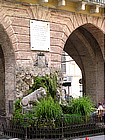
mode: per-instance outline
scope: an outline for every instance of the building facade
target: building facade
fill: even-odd
[[[61,60],[63,51],[69,54],[72,58],[77,64],[81,70],[82,75],[83,91],[84,94],[90,96],[94,102],[98,102],[103,100],[105,95],[104,85],[105,85],[104,77],[105,49],[104,41],[105,31],[105,18],[99,14],[96,13],[94,8],[95,15],[88,11],[93,11],[92,6],[85,3],[83,7],[79,1],[74,2],[69,0],[65,1],[65,5],[59,1],[55,1],[51,0],[43,3],[38,0],[0,0],[0,102],[1,102],[0,106],[1,114],[5,113],[7,115],[12,113],[12,105],[14,100],[19,97],[26,93],[26,92],[33,83],[33,78],[38,75],[44,75],[51,72],[55,70],[60,71],[61,69]],[[31,36],[34,36],[31,33],[32,21],[40,21],[39,28],[44,22],[49,24],[49,42],[50,44],[47,50],[38,49],[34,50],[30,47],[33,43],[38,41],[40,37],[40,31],[44,32],[45,30],[37,29],[38,35],[34,41],[31,41]],[[38,48],[41,48],[37,42]],[[76,4],[78,6],[75,10]],[[46,34],[44,33],[44,37]]]
[[[78,81],[81,79],[82,79],[82,74],[80,69],[73,59],[65,52],[64,52],[62,57],[61,66],[61,70],[63,77],[63,83],[67,83],[70,82],[70,86],[69,87],[67,86],[63,86],[62,90],[63,89],[65,89],[66,93],[73,97],[74,98],[78,98],[83,96],[82,85],[83,84]]]

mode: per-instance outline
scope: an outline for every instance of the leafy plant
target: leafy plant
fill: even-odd
[[[62,112],[62,108],[60,107],[59,103],[54,101],[52,97],[51,96],[47,98],[47,101],[45,98],[40,101],[35,108],[35,110],[34,110],[38,119],[45,119],[52,120],[56,118],[61,116]]]
[[[24,127],[27,126],[31,126],[34,122],[33,118],[34,119],[35,118],[35,114],[31,112],[28,112],[24,114],[22,112],[22,107],[20,103],[21,101],[21,99],[19,99],[15,101],[14,106],[13,121],[14,124],[16,124],[20,125]]]
[[[90,116],[91,112],[93,112],[94,108],[94,106],[92,102],[89,97],[79,97],[81,98],[73,99],[70,103],[70,105],[72,110],[71,110],[73,114],[79,114],[83,116]]]
[[[20,112],[18,111],[20,110],[16,110],[13,116],[13,123],[17,125],[21,125],[21,126],[26,127],[29,126],[27,127],[32,126],[35,124],[35,114],[34,114],[30,112],[23,114]]]
[[[63,113],[64,114],[72,114],[72,106],[68,105],[70,104],[66,105],[61,104],[60,106],[61,106]]]
[[[76,124],[80,124],[84,122],[84,121],[83,117],[79,114],[64,114],[64,125],[69,125]]]
[[[20,103],[21,101],[21,99],[17,99],[14,104],[14,111],[20,110],[19,111],[21,112],[22,111],[22,107]]]
[[[30,93],[41,87],[45,88],[46,91],[48,95],[51,95],[54,99],[56,97],[57,85],[58,87],[57,82],[57,74],[55,73],[51,73],[50,75],[42,76],[38,76],[34,78],[34,82],[33,86],[29,89],[28,93]]]

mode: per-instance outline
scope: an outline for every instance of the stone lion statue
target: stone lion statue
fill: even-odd
[[[42,87],[40,87],[40,88],[36,90],[28,95],[24,97],[23,98],[21,101],[21,102],[22,107],[29,107],[30,106],[30,102],[39,102],[38,99],[43,98],[45,95],[46,97],[46,92],[44,88]]]

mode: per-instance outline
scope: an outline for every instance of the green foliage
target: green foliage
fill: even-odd
[[[66,105],[61,104],[61,109],[62,107],[63,114],[72,114],[72,106],[68,105],[70,104]]]
[[[20,125],[24,127],[26,126],[30,126],[34,123],[33,118],[35,118],[35,114],[31,112],[30,112],[23,114],[22,111],[22,107],[20,103],[21,101],[21,99],[19,99],[15,101],[14,106],[13,121],[13,123]]]
[[[34,82],[33,86],[29,89],[28,93],[30,93],[41,87],[45,88],[46,92],[52,96],[54,98],[55,98],[57,89],[57,74],[55,73],[52,74],[44,76],[38,76],[34,78]]]
[[[52,120],[56,118],[61,116],[62,112],[62,108],[60,107],[59,103],[54,101],[52,97],[51,96],[47,98],[47,101],[45,98],[40,101],[35,108],[35,110],[34,110],[38,119],[45,119]]]
[[[13,118],[15,122],[15,119],[20,118],[18,119],[22,119],[22,113],[21,115],[22,109],[22,108],[20,104],[21,99],[19,99],[15,101],[14,104],[14,109]]]
[[[30,112],[23,114],[24,126],[31,126],[35,125],[36,121],[36,114],[33,112]]]
[[[30,112],[23,114],[21,113],[21,109],[20,100],[17,100],[15,103],[15,111],[13,115],[13,123],[15,123],[24,127],[34,126],[36,125],[42,127],[53,127],[60,126],[63,120],[64,121],[64,125],[80,124],[83,123],[88,120],[88,115],[89,117],[91,113],[94,109],[94,106],[91,101],[88,97],[81,97],[77,99],[73,99],[67,106],[62,105],[60,106],[58,102],[54,100],[51,96],[39,100],[41,101],[35,105],[32,112]],[[64,118],[61,118],[62,114],[64,114],[63,117]]]
[[[17,111],[17,109],[20,113],[22,111],[22,107],[20,103],[21,101],[21,99],[17,99],[14,104],[14,111]]]
[[[35,124],[35,114],[30,112],[23,114],[17,110],[17,112],[16,110],[13,116],[13,123],[17,125],[21,125],[21,126],[25,127],[29,126],[27,127],[32,126]]]
[[[64,123],[65,125],[76,124],[80,124],[84,122],[84,121],[83,117],[79,114],[64,114]]]
[[[20,110],[15,110],[13,114],[13,118],[16,119],[22,119],[23,117],[23,115]]]
[[[71,112],[74,114],[79,114],[83,116],[90,116],[91,112],[93,112],[94,108],[94,106],[92,102],[89,97],[79,97],[81,98],[74,99],[70,102],[71,110],[72,108]]]
[[[51,74],[46,78],[47,80],[46,79],[47,83],[48,87],[47,85],[48,90],[52,97],[53,98],[55,99],[57,90],[57,77],[56,73],[52,74]]]

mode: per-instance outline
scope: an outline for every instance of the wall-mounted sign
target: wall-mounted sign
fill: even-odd
[[[31,46],[31,50],[47,51],[51,50],[50,49],[50,23],[45,21],[31,20],[30,21],[30,38]]]
[[[67,86],[71,86],[71,82],[65,82],[61,85],[66,87]]]

